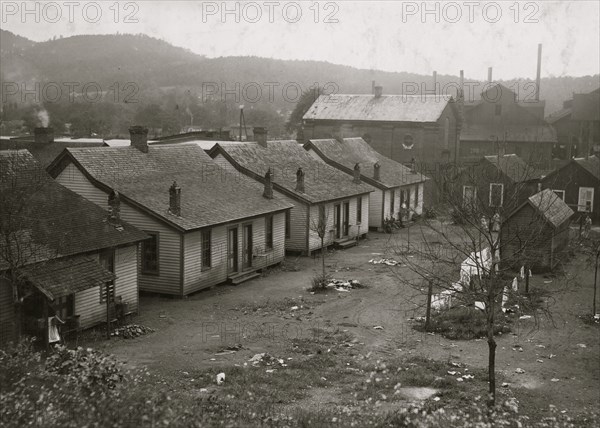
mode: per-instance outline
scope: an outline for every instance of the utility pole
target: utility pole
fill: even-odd
[[[595,267],[594,282],[593,304],[593,307],[592,316],[596,316],[596,307],[597,289],[597,285],[598,269],[600,254],[600,243],[596,249]]]

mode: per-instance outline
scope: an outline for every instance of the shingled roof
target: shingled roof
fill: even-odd
[[[388,189],[412,184],[425,181],[428,178],[419,173],[411,171],[411,169],[381,154],[375,150],[363,139],[359,138],[344,138],[343,142],[333,139],[311,139],[304,147],[311,148],[326,161],[339,165],[345,168],[347,172],[352,173],[354,166],[358,163],[361,169],[361,175],[375,186]],[[380,166],[380,180],[376,182],[373,178],[374,166],[377,162]]]
[[[438,95],[382,95],[378,97],[371,95],[353,95],[336,94],[332,95],[320,95],[303,117],[304,120],[336,120],[359,121],[408,122],[436,122],[450,101],[444,99]]]
[[[497,126],[482,124],[473,124],[465,123],[461,129],[461,133],[460,137],[461,141],[488,141],[493,145],[496,138],[510,142],[530,142],[534,144],[537,142],[557,142],[557,136],[555,131],[549,124],[531,125],[509,125]]]
[[[108,188],[118,190],[122,197],[150,213],[154,216],[184,231],[220,224],[291,208],[292,205],[276,198],[268,200],[262,196],[263,190],[262,186],[240,175],[230,174],[221,168],[197,145],[149,146],[148,153],[144,153],[133,147],[110,147],[83,149],[66,149],[62,156],[69,156],[82,171],[93,181]],[[169,188],[175,180],[181,189],[181,216],[174,215],[169,212]],[[58,158],[53,165],[60,165],[62,159]]]
[[[540,178],[540,172],[527,164],[527,163],[515,154],[507,154],[499,157],[498,155],[485,156],[484,159],[497,168],[514,182],[518,183]]]
[[[579,165],[590,173],[595,177],[600,180],[600,159],[596,156],[591,156],[587,158],[575,158],[574,161]]]
[[[50,177],[27,150],[11,151],[0,151],[0,175],[1,207],[0,213],[6,221],[10,220],[14,222],[14,242],[20,244],[20,250],[0,246],[0,250],[20,258],[17,264],[22,266],[57,258],[96,251],[100,249],[125,245],[146,239],[148,235],[122,220],[120,229],[109,224],[107,211],[59,184]],[[0,262],[0,269],[9,267],[6,257],[1,257]]]
[[[547,221],[556,228],[560,226],[571,217],[574,213],[568,205],[550,189],[546,189],[528,198],[527,204],[528,203]]]
[[[286,140],[282,141],[268,141],[266,148],[255,142],[247,143],[220,145],[215,146],[210,152],[213,157],[222,152],[239,167],[259,177],[263,177],[270,167],[273,174],[273,182],[275,186],[279,186],[291,196],[309,203],[317,203],[371,192],[375,189],[366,183],[357,184],[353,182],[353,178],[345,173],[314,158],[299,144],[293,140]],[[296,192],[296,173],[298,168],[302,168],[305,174],[305,192]]]

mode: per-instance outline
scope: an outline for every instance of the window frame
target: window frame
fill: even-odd
[[[274,218],[273,214],[265,215],[265,251],[272,251],[274,247],[274,236],[273,238],[274,230]]]
[[[200,240],[201,238],[201,271],[206,271],[212,269],[212,229],[205,229],[201,231]],[[208,249],[206,244],[208,240]],[[208,235],[208,239],[206,239],[206,235]]]
[[[357,225],[362,223],[362,196],[358,196],[356,200],[356,205],[357,203],[356,210],[356,219]]]
[[[586,212],[593,213],[594,203],[595,191],[594,187],[590,187],[580,186],[578,189],[578,212]],[[589,212],[587,209],[587,205],[583,204],[584,205],[581,204],[582,200],[582,190],[589,191],[587,190],[591,191],[590,207]]]
[[[489,186],[489,207],[503,207],[504,186],[504,184],[502,183],[490,183]],[[500,204],[498,205],[492,205],[492,200],[493,190],[492,190],[494,186],[500,186],[501,191],[500,192]]]
[[[144,275],[160,276],[160,233],[153,231],[143,231],[148,235],[155,238],[155,251],[156,267],[153,271],[146,268],[145,259],[145,248],[148,244],[149,239],[142,241],[141,246],[141,274]]]
[[[99,251],[99,262],[101,266],[113,274],[115,273],[116,253],[115,248],[106,248]],[[108,281],[99,287],[100,299],[100,304],[106,303],[107,299],[107,289],[111,296],[113,301],[115,300],[116,292],[115,280],[110,280],[112,281]],[[106,260],[107,262],[103,261]]]
[[[466,206],[474,207],[476,203],[477,197],[477,186],[473,185],[463,185],[462,191],[463,203],[463,207],[468,207]],[[471,193],[472,197],[471,201],[467,201],[465,196],[466,194],[466,190],[468,189],[472,189]]]

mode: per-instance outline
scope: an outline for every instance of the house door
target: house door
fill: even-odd
[[[238,272],[238,227],[228,229],[228,273]]]
[[[243,269],[249,269],[252,265],[252,261],[253,253],[252,251],[253,243],[252,224],[248,224],[243,226]]]
[[[338,204],[334,206],[334,223],[335,237],[336,239],[341,238],[341,221],[340,223],[341,215],[341,205]]]
[[[344,202],[343,207],[343,226],[342,230],[343,234],[343,237],[347,237],[349,234],[349,229],[350,209],[350,203],[348,202]]]

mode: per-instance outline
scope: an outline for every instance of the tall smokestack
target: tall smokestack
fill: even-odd
[[[540,86],[541,72],[541,66],[542,48],[542,44],[538,44],[538,48],[537,67],[536,79],[535,100],[539,101]]]
[[[433,80],[433,94],[436,94],[437,92],[437,70],[436,72],[434,69],[432,78]]]
[[[34,142],[37,144],[46,144],[54,142],[54,133],[53,128],[47,127],[36,127],[34,130]]]
[[[488,83],[491,84],[492,82],[492,67],[488,67]]]
[[[464,70],[460,70],[460,82],[459,84],[460,88],[460,92],[459,96],[464,98]]]

